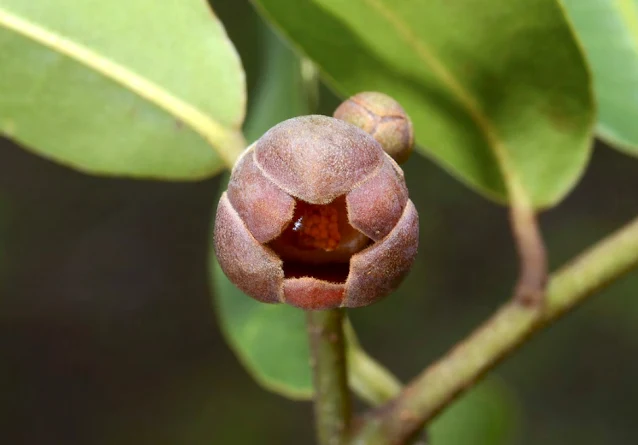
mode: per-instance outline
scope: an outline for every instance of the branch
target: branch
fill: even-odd
[[[307,311],[307,324],[310,342],[311,358],[315,391],[315,416],[318,441],[319,445],[340,445],[345,443],[345,438],[349,427],[351,415],[351,402],[347,383],[346,360],[343,330],[343,321],[344,313],[342,309],[335,309],[324,311]]]
[[[542,306],[523,305],[515,299],[501,308],[486,322],[439,361],[433,364],[413,380],[397,397],[370,414],[354,436],[352,444],[381,445],[401,445],[412,435],[447,406],[461,393],[472,385],[510,353],[522,345],[533,334],[573,308],[587,297],[638,265],[638,217],[625,227],[588,250],[553,274],[548,286],[546,304]]]

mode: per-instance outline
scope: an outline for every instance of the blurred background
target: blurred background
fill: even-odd
[[[207,265],[211,220],[221,179],[193,183],[166,183],[89,177],[30,154],[6,139],[0,139],[0,443],[14,445],[101,444],[313,444],[311,403],[290,401],[261,389],[244,370],[221,336],[210,295]],[[637,408],[638,398],[638,272],[633,272],[539,335],[498,368],[464,402],[436,423],[433,445],[472,444],[621,445],[638,443]],[[410,193],[421,215],[421,246],[417,264],[398,292],[382,302],[350,314],[365,347],[405,381],[454,345],[508,297],[516,276],[516,259],[507,222],[506,210],[473,193],[425,157],[416,155],[404,166]],[[638,203],[638,163],[597,143],[589,169],[567,200],[540,217],[553,269],[637,215]],[[241,55],[246,70],[250,97],[263,79],[265,27],[246,1],[219,0],[211,2]],[[330,115],[340,100],[322,86],[318,111]]]

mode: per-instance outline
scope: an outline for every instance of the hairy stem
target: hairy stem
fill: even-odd
[[[310,342],[315,393],[314,399],[315,405],[315,417],[318,445],[341,445],[345,443],[351,416],[351,402],[348,388],[346,358],[343,329],[344,309],[335,309],[324,311],[307,311],[307,324]]]
[[[587,297],[638,265],[638,217],[630,224],[588,250],[553,274],[549,283],[545,306],[522,305],[515,299],[505,305],[471,335],[456,346],[445,356],[425,370],[403,389],[397,397],[370,414],[352,439],[351,444],[380,445],[402,445],[419,429],[453,401],[458,395],[471,386],[483,375],[514,350],[522,345],[530,336],[580,303]]]

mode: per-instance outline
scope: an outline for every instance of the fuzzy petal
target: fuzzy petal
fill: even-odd
[[[349,221],[352,226],[376,242],[385,237],[395,226],[401,217],[408,199],[408,192],[403,178],[398,175],[392,164],[388,159],[377,174],[373,175],[350,192],[346,197]]]
[[[219,202],[215,223],[214,238],[214,244],[217,257],[221,267],[229,279],[245,293],[260,301],[268,303],[276,303],[281,301],[283,297],[283,281],[284,275],[281,261],[273,252],[262,245],[251,235],[246,226],[230,203],[225,192]]]
[[[345,194],[380,168],[384,158],[383,148],[372,137],[354,125],[326,116],[311,115],[290,119],[277,125],[264,134],[255,145],[255,160],[267,177],[292,196],[312,204],[327,204],[339,196]]]
[[[299,278],[288,278],[284,280],[284,301],[289,304],[307,310],[324,310],[339,307],[342,303],[344,292],[344,284],[340,283],[333,283],[310,277],[303,277]]]
[[[249,149],[238,162],[233,170],[228,186],[228,198],[231,204],[245,223],[248,229],[258,242],[263,243],[270,241],[278,236],[292,219],[295,205],[295,200],[266,177],[256,164],[254,160],[253,151]]]
[[[400,220],[387,237],[351,257],[349,274],[345,285],[346,289],[343,307],[358,307],[368,305],[380,299],[396,289],[408,272],[416,256],[417,250],[419,229],[417,212],[412,202],[409,199]]]

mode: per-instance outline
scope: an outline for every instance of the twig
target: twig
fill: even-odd
[[[346,360],[343,330],[343,309],[337,309],[323,311],[307,311],[307,322],[310,344],[315,392],[314,396],[316,429],[319,445],[341,445],[345,443],[351,416],[351,401],[347,383]]]
[[[548,287],[546,304],[542,306],[524,306],[513,300],[497,311],[495,315],[441,359],[425,370],[403,389],[399,396],[371,413],[349,443],[360,445],[400,445],[446,407],[461,393],[472,385],[510,353],[522,345],[530,336],[580,303],[587,297],[638,265],[638,217],[625,227],[599,243],[553,274]]]

